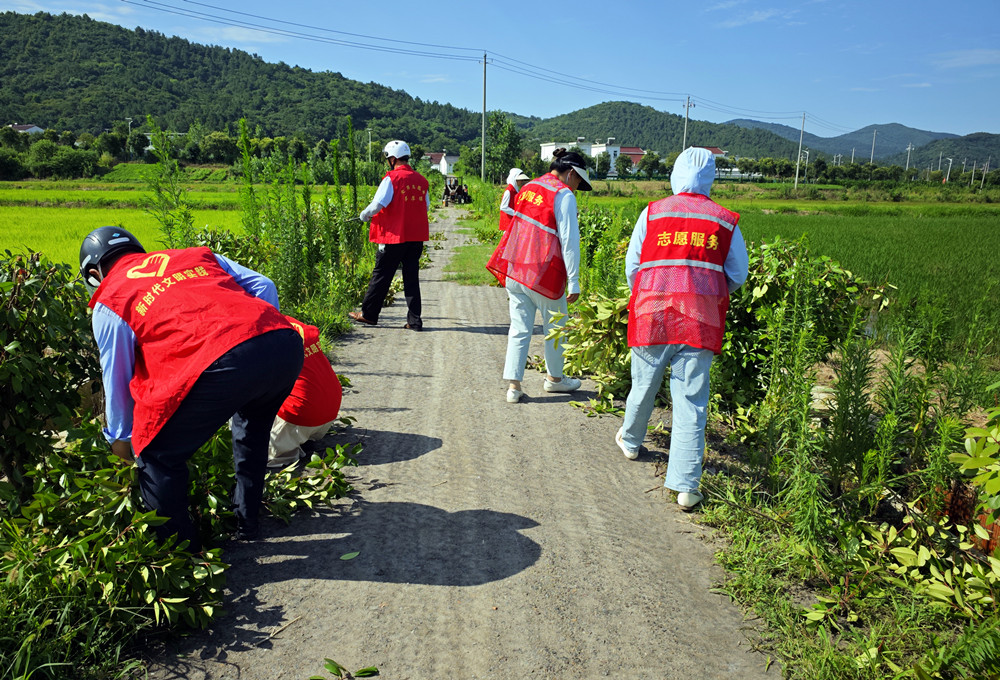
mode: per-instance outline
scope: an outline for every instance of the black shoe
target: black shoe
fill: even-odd
[[[405,329],[413,330],[414,331],[418,331],[418,332],[422,330],[422,325],[412,325],[408,323],[407,322],[404,326]]]
[[[246,524],[240,524],[237,528],[233,535],[233,539],[237,541],[248,542],[253,542],[260,539],[260,531],[259,526]]]

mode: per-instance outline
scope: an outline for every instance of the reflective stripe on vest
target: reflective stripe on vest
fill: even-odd
[[[518,192],[510,227],[486,267],[503,283],[509,278],[550,299],[558,299],[564,295],[567,281],[567,276],[554,211],[556,198],[561,191],[570,191],[569,187],[552,174],[546,174],[524,185]]]
[[[679,344],[710,350],[717,354],[721,351],[729,302],[724,265],[739,216],[699,194],[679,194],[649,204],[647,212],[647,230],[629,304],[628,346]]]

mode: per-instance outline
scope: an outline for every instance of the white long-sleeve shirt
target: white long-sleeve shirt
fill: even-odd
[[[516,214],[515,213],[512,207],[512,200],[514,195],[508,187],[504,192],[501,199],[500,207],[500,211],[512,217]]]
[[[561,246],[563,259],[567,274],[567,294],[580,293],[579,275],[580,259],[580,237],[577,216],[577,205],[574,193],[570,191],[562,191],[557,194],[554,205],[554,209],[558,235]]]

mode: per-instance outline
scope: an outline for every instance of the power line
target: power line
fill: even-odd
[[[490,51],[479,48],[400,40],[309,25],[226,8],[194,0],[181,0],[186,4],[247,19],[243,19],[190,9],[184,9],[156,0],[121,0],[123,3],[155,10],[164,13],[211,22],[216,24],[313,42],[386,53],[454,61],[480,62],[479,52]],[[517,75],[574,89],[628,99],[662,102],[684,102],[682,93],[631,87],[607,83],[560,72],[494,52],[490,62],[495,68]],[[797,119],[800,112],[764,111],[739,107],[696,97],[703,109],[738,116],[750,116],[772,121]],[[834,131],[850,132],[850,128],[829,122],[810,114],[810,121],[820,127]],[[375,41],[388,44],[381,45],[362,41]],[[355,40],[334,37],[334,35],[346,36]],[[454,52],[474,52],[478,54],[458,54]],[[270,24],[292,27],[284,28]],[[413,46],[408,48],[399,45]]]

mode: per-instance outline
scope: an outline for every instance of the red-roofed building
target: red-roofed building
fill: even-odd
[[[709,150],[713,155],[716,159],[721,158],[725,158],[728,152],[721,149],[717,147],[700,146],[692,148],[703,148]]]
[[[633,168],[637,166],[642,159],[646,152],[639,147],[623,146],[620,149],[620,154],[627,156],[632,160]]]

